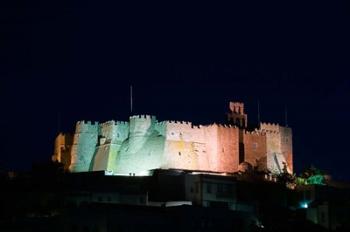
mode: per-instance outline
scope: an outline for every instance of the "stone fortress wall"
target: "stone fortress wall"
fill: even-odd
[[[267,150],[267,145],[266,134],[263,132],[259,130],[251,131],[244,130],[243,135],[243,143],[242,143],[244,147],[244,161],[252,165],[253,166],[259,166],[259,169],[263,170],[267,169],[267,156],[266,158]]]
[[[267,169],[273,172],[282,172],[285,167],[289,173],[293,172],[293,166],[292,143],[292,133],[291,128],[281,126],[277,124],[271,123],[260,123],[260,130],[266,134],[267,164]]]
[[[64,164],[64,169],[68,169],[71,163],[71,147],[73,143],[73,137],[69,134],[59,133],[56,138],[55,141],[53,160],[54,161]]]
[[[63,163],[71,172],[104,171],[114,174],[127,175],[142,175],[153,169],[163,168],[233,173],[238,171],[240,163],[247,162],[262,169],[267,169],[274,172],[281,172],[286,163],[289,172],[293,171],[292,140],[292,133],[290,128],[282,127],[276,124],[261,123],[259,128],[252,131],[247,130],[247,117],[244,112],[243,103],[234,103],[230,102],[231,111],[228,118],[234,120],[228,125],[220,125],[216,124],[206,125],[194,125],[190,122],[178,121],[164,121],[158,122],[154,116],[144,115],[134,115],[129,118],[129,122],[113,121],[108,121],[104,123],[96,123],[81,121],[77,122],[74,136],[72,141],[62,139],[61,133],[56,140],[53,160]],[[65,146],[66,159],[62,160],[62,155],[56,152]],[[243,160],[240,160],[240,150],[243,154]]]

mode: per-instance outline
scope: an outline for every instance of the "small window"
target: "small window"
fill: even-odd
[[[256,151],[258,146],[258,145],[255,141],[252,145],[253,150]]]

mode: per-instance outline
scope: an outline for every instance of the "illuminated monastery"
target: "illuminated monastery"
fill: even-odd
[[[63,164],[66,170],[74,172],[104,171],[111,175],[148,175],[153,169],[177,169],[209,172],[232,173],[236,172],[247,166],[255,167],[263,171],[270,171],[274,173],[280,173],[286,170],[292,174],[293,170],[292,133],[291,128],[269,123],[262,123],[256,128],[252,130],[247,129],[248,122],[243,103],[229,102],[228,125],[213,124],[207,125],[194,125],[190,122],[176,121],[158,121],[154,116],[144,115],[131,116],[128,122],[120,121],[109,121],[101,123],[86,121],[77,121],[74,136],[60,133],[55,140],[55,147],[52,159]]]

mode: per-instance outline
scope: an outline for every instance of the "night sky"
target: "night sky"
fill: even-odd
[[[288,110],[288,123],[293,129],[294,159],[297,172],[311,164],[325,170],[338,179],[350,179],[349,169],[350,107],[350,38],[349,34],[350,4],[346,1],[316,1],[312,3],[294,3],[266,2],[229,5],[190,4],[182,5],[172,4],[162,5],[149,3],[126,5],[101,1],[10,1],[9,5],[3,6],[0,13],[0,73],[1,133],[0,168],[5,169],[25,170],[31,168],[32,163],[49,160],[53,152],[54,139],[58,131],[73,132],[76,121],[84,119],[94,121],[127,120],[130,113],[129,98],[129,84],[134,86],[134,113],[156,115],[161,121],[166,119],[192,121],[196,124],[206,124],[214,122],[225,122],[225,114],[228,110],[228,102],[232,100],[245,102],[249,123],[257,123],[257,101],[260,101],[262,121],[285,123],[285,105]]]

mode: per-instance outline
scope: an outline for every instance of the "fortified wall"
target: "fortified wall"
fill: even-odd
[[[59,133],[55,140],[54,153],[53,157],[52,155],[52,160],[60,163],[64,164],[64,169],[68,169],[70,165],[71,161],[71,148],[73,143],[73,139],[71,135],[69,134]]]
[[[286,168],[288,172],[293,173],[293,166],[292,143],[292,133],[291,128],[281,126],[277,124],[269,123],[260,123],[260,130],[266,134],[267,166],[268,170],[275,172],[282,172]]]
[[[99,171],[103,170],[112,174],[123,175],[144,175],[152,169],[178,169],[232,173],[238,171],[240,163],[246,162],[263,170],[269,170],[273,172],[282,172],[285,166],[291,173],[293,169],[292,142],[291,128],[282,127],[276,124],[261,123],[259,127],[252,131],[247,130],[247,116],[244,112],[243,103],[230,103],[230,112],[227,117],[231,123],[227,125],[214,124],[206,125],[194,125],[190,122],[180,121],[158,121],[154,116],[144,115],[131,116],[128,122],[118,121],[109,121],[102,123],[81,121],[77,122],[73,139],[69,140],[67,135],[60,134],[56,139],[53,160],[64,163],[65,168],[73,172]]]
[[[245,130],[243,134],[244,157],[244,161],[252,165],[253,166],[258,166],[260,170],[266,170],[268,166],[267,165],[267,156],[266,158],[267,150],[267,143],[266,134],[260,130],[248,131]]]

